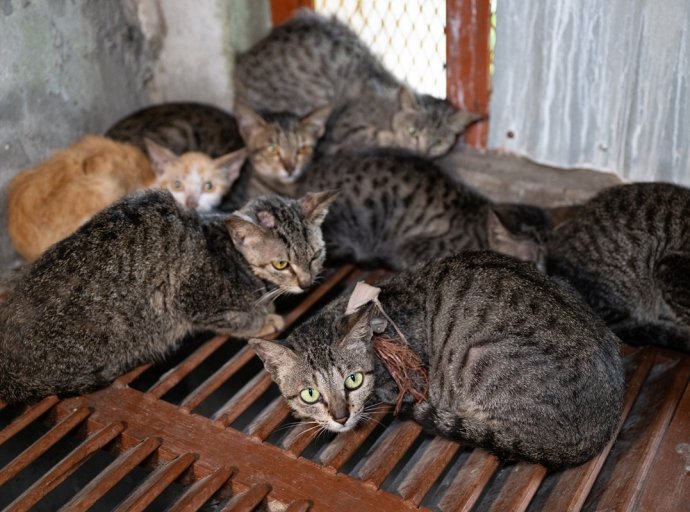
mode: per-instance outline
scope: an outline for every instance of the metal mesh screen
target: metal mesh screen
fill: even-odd
[[[445,36],[446,6],[445,0],[408,0],[404,1],[392,0],[314,0],[314,10],[328,14],[334,14],[349,24],[384,62],[389,69],[398,77],[420,92],[432,94],[438,97],[446,97],[446,40]]]

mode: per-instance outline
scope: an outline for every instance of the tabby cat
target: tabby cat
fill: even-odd
[[[548,231],[549,221],[548,213],[535,207],[519,205],[494,205],[491,201],[467,186],[451,179],[432,161],[414,154],[393,150],[379,150],[353,155],[341,154],[314,162],[297,185],[299,193],[336,188],[340,192],[323,227],[329,258],[335,260],[353,260],[359,263],[381,265],[397,270],[409,268],[413,264],[470,249],[497,249],[525,260],[534,260],[531,239],[524,244],[514,244],[504,247],[491,229],[493,216],[498,212],[504,217],[526,222],[539,232]]]
[[[234,210],[240,207],[246,199],[269,193],[291,195],[293,182],[299,178],[311,159],[317,142],[322,135],[331,109],[327,106],[321,106],[301,117],[284,113],[258,113],[243,104],[235,105],[235,116],[213,106],[197,103],[171,102],[148,107],[134,113],[119,121],[105,133],[108,137],[133,144],[150,151],[150,147],[156,144],[168,149],[170,155],[188,152],[204,153],[215,158],[246,146],[249,163],[242,171],[240,179],[234,182],[211,181],[219,186],[215,189],[225,191],[224,210]],[[189,184],[183,177],[169,181],[174,184],[177,180],[185,189]],[[219,200],[213,199],[213,207],[219,206]]]
[[[58,243],[20,274],[0,312],[0,399],[9,402],[23,402],[54,393],[72,394],[108,383],[122,373],[143,361],[155,361],[176,347],[180,339],[192,330],[205,329],[238,336],[269,335],[283,327],[282,318],[272,313],[272,298],[283,293],[299,293],[309,287],[323,266],[324,250],[320,227],[334,193],[310,194],[296,201],[271,195],[251,202],[234,214],[201,216],[194,210],[182,208],[167,191],[155,191],[129,196],[100,213],[65,240]]]
[[[638,183],[612,187],[602,192],[582,206],[577,215],[554,232],[546,249],[546,269],[549,274],[563,278],[575,287],[623,340],[635,343],[654,343],[690,352],[690,189],[666,183]]]
[[[302,116],[327,103],[335,107],[321,152],[328,154],[375,146],[400,147],[436,157],[448,151],[464,128],[479,116],[466,112],[457,112],[448,102],[412,92],[391,74],[351,29],[334,18],[327,18],[308,10],[300,12],[289,21],[275,28],[252,48],[238,57],[235,70],[235,88],[236,100],[259,111],[288,112]]]
[[[334,432],[350,431],[365,419],[368,404],[396,402],[400,389],[375,352],[377,340],[385,338],[401,341],[400,330],[413,353],[419,357],[428,376],[427,398],[419,403],[408,394],[404,398],[403,409],[430,432],[492,451],[502,457],[518,458],[552,467],[575,466],[596,455],[612,437],[620,416],[625,381],[617,338],[591,310],[575,296],[526,263],[489,251],[467,253],[432,262],[397,276],[380,286],[379,302],[369,301],[352,313],[346,314],[347,296],[335,301],[293,331],[284,342],[249,340],[295,414]]]
[[[33,261],[48,247],[69,235],[95,214],[125,195],[141,189],[156,187],[169,188],[181,204],[205,210],[217,205],[227,188],[238,176],[245,157],[245,150],[240,150],[213,160],[197,152],[177,157],[151,142],[149,146],[151,161],[136,147],[98,136],[86,136],[75,144],[54,154],[36,167],[20,172],[11,182],[8,195],[8,230],[11,241],[19,254],[28,261]]]

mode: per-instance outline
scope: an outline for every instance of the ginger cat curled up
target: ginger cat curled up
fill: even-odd
[[[182,205],[204,209],[212,209],[237,178],[245,156],[244,149],[213,160],[201,154],[188,154],[176,157],[154,143],[147,143],[151,159],[134,146],[98,136],[86,136],[75,144],[52,155],[49,159],[33,168],[20,172],[10,184],[8,198],[8,232],[15,249],[26,260],[33,261],[52,245],[68,236],[97,213],[127,194],[147,188],[168,188]],[[213,199],[204,198],[205,193],[212,195]]]

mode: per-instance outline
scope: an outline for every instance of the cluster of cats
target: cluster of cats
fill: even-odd
[[[29,262],[12,280],[7,300],[0,307],[0,398],[8,404],[32,401],[51,394],[75,394],[103,386],[141,362],[161,360],[189,333],[203,329],[248,339],[296,415],[337,433],[353,429],[366,417],[365,406],[389,402],[433,433],[486,449],[504,458],[525,460],[554,468],[578,465],[598,454],[614,435],[619,422],[625,385],[619,342],[650,343],[690,352],[690,189],[657,183],[616,185],[573,209],[567,219],[557,224],[550,210],[527,205],[497,204],[444,172],[437,163],[477,115],[454,109],[447,101],[417,93],[392,75],[344,23],[312,13],[302,13],[272,31],[236,61],[234,114],[203,104],[171,103],[146,108],[121,119],[102,136],[89,136],[15,178],[9,192],[9,233],[18,252]],[[327,261],[389,268],[397,273],[375,286],[359,284],[351,294],[335,300],[279,341],[271,341],[284,325],[273,304],[280,295],[308,291]],[[385,341],[403,346],[425,370],[410,378],[417,393],[404,393],[375,348]]]

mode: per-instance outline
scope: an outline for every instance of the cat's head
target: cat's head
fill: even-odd
[[[398,147],[414,151],[429,157],[434,158],[444,155],[452,148],[458,137],[468,125],[482,117],[480,114],[454,109],[447,101],[428,95],[416,96],[409,88],[402,86],[398,92],[399,109],[393,116],[391,131],[383,131],[379,133],[379,143],[384,146]]]
[[[311,161],[315,146],[324,133],[327,120],[331,112],[331,106],[321,107],[301,118],[287,113],[266,114],[260,115],[245,105],[237,102],[234,113],[238,122],[240,132],[249,152],[249,159],[255,172],[266,181],[285,184],[294,183],[302,174],[305,168]]]
[[[301,293],[310,287],[321,270],[325,259],[325,247],[320,226],[325,218],[330,205],[337,195],[335,190],[308,194],[299,199],[289,199],[277,195],[263,196],[250,201],[226,220],[226,224],[234,245],[243,256],[256,276],[263,280],[274,284],[281,290],[291,293]]]
[[[224,196],[230,189],[239,176],[243,164],[247,156],[246,148],[241,149],[214,159],[202,153],[192,152],[184,153],[178,156],[173,152],[150,139],[145,139],[146,149],[156,176],[154,187],[160,188],[170,191],[175,198],[181,205],[201,211],[209,211],[218,206]]]
[[[352,429],[365,415],[365,407],[375,390],[375,356],[372,347],[372,337],[386,329],[386,322],[372,303],[362,306],[352,314],[343,317],[344,301],[337,301],[321,311],[318,315],[301,325],[283,342],[252,339],[250,343],[278,386],[283,396],[297,417],[314,422],[331,431],[342,432]]]

